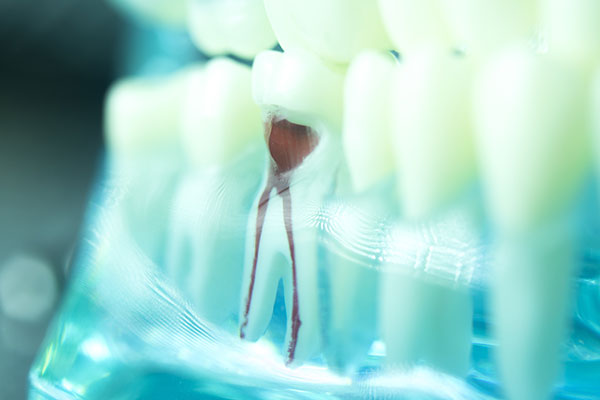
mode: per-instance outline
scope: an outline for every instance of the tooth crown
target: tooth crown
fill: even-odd
[[[507,231],[522,230],[541,222],[564,209],[571,200],[582,181],[583,175],[589,163],[589,149],[587,133],[587,114],[585,81],[581,75],[559,62],[548,57],[534,55],[525,49],[515,48],[506,51],[494,58],[484,70],[478,81],[475,98],[476,122],[483,179],[491,216],[499,228]]]
[[[271,28],[265,12],[262,0],[188,0],[188,26],[192,39],[197,46],[209,55],[224,55],[230,53],[243,58],[251,59],[261,51],[269,49],[275,46],[277,42]]]
[[[194,71],[188,90],[183,116],[183,141],[188,157],[194,165],[201,166],[221,165],[231,161],[253,143],[258,143],[262,135],[261,111],[253,101],[251,95],[251,69],[230,59],[218,58],[207,63],[203,69],[199,67]]]
[[[381,21],[381,17],[375,0],[329,0],[325,1],[309,0],[300,2],[295,0],[265,0],[265,7],[279,42],[285,51],[297,48],[307,49],[332,62],[341,63],[347,63],[362,50],[367,48],[384,50],[390,48],[390,43]]]
[[[358,55],[353,61],[348,70],[345,83],[343,139],[344,151],[349,168],[352,182],[355,191],[360,192],[366,190],[382,180],[386,176],[392,173],[394,165],[389,118],[390,85],[396,63],[391,55],[372,51],[367,51]]]
[[[399,196],[404,215],[410,219],[420,219],[428,217],[464,189],[466,183],[474,178],[476,173],[473,134],[471,123],[470,101],[471,85],[471,67],[467,60],[450,56],[445,52],[439,52],[434,47],[416,53],[399,67],[395,76],[393,103],[396,110],[392,116],[395,144]]]
[[[300,49],[295,49],[283,53],[271,51],[261,53],[255,58],[252,75],[252,91],[255,102],[264,110],[273,109],[279,109],[284,111],[288,120],[301,125],[314,126],[322,123],[335,132],[341,131],[343,81],[345,73],[342,69],[328,65],[315,56]]]

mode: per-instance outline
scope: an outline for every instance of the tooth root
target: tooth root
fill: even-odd
[[[440,7],[440,0],[425,0],[421,1],[401,0],[378,0],[385,27],[396,49],[404,55],[410,55],[424,45],[439,47],[445,50],[449,50],[453,44]]]
[[[232,54],[244,58],[251,59],[261,51],[273,48],[277,43],[267,18],[262,0],[241,0],[233,1],[211,0],[188,0],[188,27],[193,41],[201,50],[210,55],[219,55]]]
[[[452,58],[436,46],[417,52],[398,68],[394,90],[393,130],[395,142],[399,199],[404,217],[410,222],[435,224],[437,215],[445,210],[458,196],[475,174],[474,148],[469,110],[469,67],[465,60]],[[470,297],[464,288],[451,288],[429,276],[411,276],[409,271],[391,271],[382,275],[382,322],[384,339],[388,350],[387,361],[391,364],[409,365],[420,362],[459,376],[464,376],[467,372],[470,352],[472,311]]]
[[[357,192],[361,192],[373,186],[392,173],[394,166],[390,127],[389,97],[390,93],[389,89],[392,79],[395,63],[393,58],[389,55],[372,51],[360,53],[353,61],[348,70],[345,83],[343,139],[344,151],[354,189]]]
[[[285,51],[301,48],[308,50],[331,62],[338,63],[347,63],[362,50],[367,49],[385,50],[390,48],[389,40],[383,26],[378,8],[375,1],[352,0],[338,0],[328,1],[326,6],[319,0],[310,0],[299,2],[292,0],[265,0],[265,6],[269,19],[281,46]]]
[[[569,227],[569,211],[581,186],[589,161],[587,137],[586,85],[581,75],[549,57],[531,54],[525,49],[513,48],[496,55],[482,72],[476,88],[475,106],[482,175],[487,208],[495,230],[496,245],[493,267],[492,305],[497,324],[500,370],[508,397],[512,399],[543,399],[549,397],[559,364],[558,350],[566,328],[570,281],[574,266],[573,237]]]

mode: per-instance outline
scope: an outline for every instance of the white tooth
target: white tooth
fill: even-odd
[[[282,48],[287,51],[296,48],[302,48],[307,49],[330,61],[340,63],[347,63],[363,49],[376,49],[385,50],[390,48],[389,40],[383,28],[379,11],[375,0],[329,0],[325,3],[318,0],[308,0],[300,2],[293,0],[264,0],[265,6],[270,22]]]
[[[251,71],[249,67],[227,58],[217,58],[207,63],[203,70],[197,69],[190,79],[182,119],[183,143],[189,159],[197,166],[224,165],[236,157],[249,145],[262,137],[262,122],[260,109],[253,101],[251,93]]]
[[[547,37],[548,50],[553,54],[558,55],[578,63],[587,68],[595,66],[600,58],[600,2],[593,0],[541,0],[542,26],[543,32]]]
[[[183,124],[185,151],[194,167],[181,182],[175,200],[171,219],[166,261],[168,274],[192,301],[201,316],[211,321],[218,323],[230,318],[238,309],[245,239],[241,215],[248,215],[252,195],[257,189],[262,168],[262,159],[250,150],[259,144],[262,136],[261,111],[251,99],[251,69],[228,59],[215,59],[202,68],[198,68],[190,75],[187,98],[184,108]]]
[[[240,320],[240,337],[256,341],[264,332],[270,320],[279,279],[283,279],[288,322],[285,355],[287,365],[296,365],[307,359],[318,348],[320,339],[317,274],[318,270],[317,243],[317,228],[310,225],[316,209],[331,190],[339,159],[335,149],[339,144],[331,126],[340,125],[343,74],[331,69],[309,53],[291,51],[283,54],[271,52],[260,53],[253,67],[253,92],[265,115],[266,138],[271,156],[268,164],[262,189],[255,201],[248,222]]]
[[[451,49],[452,42],[440,6],[440,0],[424,0],[420,1],[404,0],[378,0],[383,20],[388,33],[396,49],[403,54],[407,53],[409,54],[418,49],[424,45],[441,47],[445,49]]]
[[[394,134],[397,163],[398,186],[403,214],[409,221],[428,221],[446,207],[464,190],[466,185],[475,175],[474,147],[470,119],[470,68],[466,60],[451,57],[445,52],[438,54],[438,49],[425,49],[415,54],[399,67],[394,88]],[[449,288],[426,277],[391,271],[382,275],[382,326],[388,352],[388,362],[392,364],[410,364],[422,361],[434,367],[460,376],[466,374],[468,368],[471,338],[471,301],[466,289]]]
[[[118,7],[132,14],[152,22],[179,27],[185,26],[186,8],[186,0],[109,0]]]
[[[474,142],[470,111],[471,69],[469,62],[465,59],[452,57],[444,52],[439,53],[434,49],[422,49],[398,68],[394,85],[393,105],[394,103],[393,122],[398,180],[397,185],[399,192],[403,214],[411,220],[427,218],[459,194],[467,182],[473,179],[476,174]]]
[[[311,126],[321,121],[337,132],[341,130],[342,110],[342,100],[344,73],[342,69],[326,64],[313,54],[300,49],[293,49],[284,53],[271,51],[262,52],[256,57],[253,67],[252,90],[255,102],[264,109],[272,106],[286,110],[293,122]]]
[[[352,182],[355,191],[362,192],[392,173],[394,167],[390,128],[389,98],[390,93],[389,89],[394,71],[395,63],[393,56],[372,51],[368,51],[361,54],[354,59],[348,70],[345,84],[344,103],[344,117],[343,136],[344,152],[349,169]]]
[[[112,86],[107,96],[105,108],[105,132],[109,147],[111,151],[124,157],[131,157],[150,152],[155,152],[178,146],[181,110],[184,96],[187,76],[187,70],[174,76],[165,78],[135,78],[123,80]]]
[[[439,0],[441,4],[456,45],[462,47],[469,53],[476,55],[487,53],[514,41],[528,41],[535,35],[537,27],[537,0],[495,0],[483,2],[478,0]]]
[[[488,210],[495,229],[496,244],[493,273],[492,303],[497,323],[500,369],[508,396],[512,399],[549,399],[559,364],[558,351],[566,326],[571,272],[574,266],[573,237],[568,222],[569,210],[580,187],[590,160],[588,153],[586,84],[580,74],[548,57],[535,55],[522,48],[511,48],[495,56],[483,70],[476,88],[475,109],[483,183]]]
[[[243,58],[251,59],[261,51],[269,49],[275,46],[277,42],[266,15],[262,0],[188,0],[188,26],[192,39],[197,46],[209,55],[222,55],[230,53]]]

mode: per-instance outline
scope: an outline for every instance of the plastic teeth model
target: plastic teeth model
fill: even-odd
[[[458,200],[476,174],[473,138],[470,120],[470,66],[467,60],[451,56],[446,52],[434,47],[421,49],[397,68],[392,100],[394,111],[392,119],[397,167],[397,186],[403,219],[410,224],[430,224]],[[472,308],[469,294],[466,288],[448,286],[448,282],[438,282],[420,271],[412,272],[413,265],[399,265],[382,275],[380,322],[387,351],[387,363],[398,366],[408,366],[422,363],[459,376],[465,375],[468,369],[471,339],[471,322]],[[392,249],[401,243],[389,243]]]
[[[524,48],[517,47],[502,52],[491,59],[480,77],[476,92],[475,103],[480,159],[488,209],[495,228],[496,244],[492,283],[493,309],[497,325],[500,371],[508,397],[516,400],[549,398],[559,365],[559,346],[565,334],[567,314],[569,307],[570,278],[574,270],[574,235],[568,224],[575,196],[580,190],[590,159],[587,132],[587,93],[585,80],[576,70],[549,55],[537,55]]]
[[[182,131],[184,147],[190,166],[178,188],[171,217],[166,263],[168,274],[192,302],[200,316],[214,323],[221,323],[236,314],[238,306],[242,271],[245,233],[243,227],[244,216],[248,214],[252,197],[258,186],[263,159],[258,145],[262,136],[261,112],[251,98],[251,73],[250,68],[229,59],[217,58],[195,69],[188,80],[188,88],[183,108]]]
[[[208,55],[218,55],[233,54],[242,58],[251,59],[261,51],[273,48],[277,42],[273,33],[265,12],[262,0],[188,0],[188,26],[192,39],[196,45]]]
[[[297,50],[291,50],[284,53],[270,52],[262,53],[256,58],[253,69],[253,93],[255,100],[262,108],[265,125],[265,140],[270,154],[261,190],[253,205],[249,216],[240,313],[240,338],[254,340],[261,337],[270,320],[279,281],[283,281],[287,318],[285,359],[288,365],[296,365],[307,359],[318,348],[320,340],[318,290],[317,229],[310,225],[311,216],[332,188],[338,162],[335,151],[341,116],[343,73],[328,66],[312,54]]]
[[[174,190],[174,184],[181,167],[181,147],[180,143],[181,125],[181,113],[188,74],[188,69],[166,78],[131,78],[116,83],[110,90],[106,100],[105,123],[106,138],[110,152],[110,179],[114,180],[116,190],[123,191],[119,195],[120,212],[136,242],[155,262],[161,262],[163,258],[169,207]]]

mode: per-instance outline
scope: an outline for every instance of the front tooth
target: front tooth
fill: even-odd
[[[394,88],[394,130],[399,196],[404,217],[409,221],[427,223],[458,197],[475,174],[475,164],[469,108],[470,68],[466,60],[454,58],[434,47],[415,54],[399,67]],[[382,275],[382,328],[388,351],[388,362],[392,364],[409,364],[421,361],[448,372],[458,375],[467,374],[471,339],[471,306],[468,292],[460,288],[449,288],[425,277],[391,271]]]
[[[286,364],[295,366],[310,356],[319,344],[319,332],[317,232],[315,227],[309,225],[315,209],[330,191],[339,161],[335,149],[337,141],[330,127],[339,125],[342,96],[342,74],[330,68],[308,53],[292,51],[284,53],[265,52],[258,56],[253,67],[253,95],[265,113],[265,138],[271,155],[264,180],[264,188],[255,201],[248,222],[246,251],[240,313],[240,337],[255,341],[263,334],[271,317],[278,280],[283,280],[288,323],[286,337]]]
[[[587,69],[594,66],[600,58],[600,2],[593,0],[541,0],[542,28],[547,38],[547,45],[550,52],[560,55],[582,65]]]
[[[362,53],[354,59],[348,70],[345,85],[343,138],[344,152],[349,169],[354,191],[362,192],[383,179],[392,172],[394,167],[389,118],[389,88],[395,65],[393,56],[372,51]]]
[[[477,55],[487,53],[515,41],[528,41],[536,34],[537,12],[537,0],[496,0],[484,2],[476,0],[440,0],[446,18],[450,27],[455,43],[470,53]]]
[[[269,19],[281,46],[285,51],[296,48],[302,48],[310,50],[330,61],[340,63],[347,63],[363,49],[377,49],[384,50],[390,48],[389,40],[383,28],[379,11],[375,0],[330,0],[324,3],[318,0],[309,0],[300,2],[293,0],[265,0],[265,6]]]
[[[274,47],[277,42],[266,15],[262,0],[188,0],[188,26],[191,37],[195,44],[206,53],[210,55],[222,55],[230,53],[243,58],[251,59],[260,52]]]
[[[453,44],[440,7],[440,0],[425,0],[421,1],[401,0],[378,0],[385,27],[396,49],[403,54],[407,53],[409,54],[418,49],[424,45],[441,47],[445,49],[450,49]]]
[[[249,67],[228,59],[215,59],[202,68],[196,69],[189,79],[188,92],[183,109],[183,121],[184,149],[193,167],[181,182],[175,199],[171,220],[166,262],[168,274],[192,301],[201,316],[211,321],[218,323],[230,318],[237,310],[241,280],[236,278],[242,275],[244,232],[238,228],[242,216],[249,213],[252,194],[258,186],[262,160],[251,149],[256,147],[262,136],[261,112],[251,99],[251,72]]]
[[[589,161],[586,133],[586,92],[584,79],[576,72],[548,57],[533,55],[521,47],[505,51],[493,58],[482,73],[476,89],[475,110],[483,181],[488,209],[495,231],[496,242],[492,296],[500,345],[499,353],[500,369],[507,393],[511,399],[543,399],[549,397],[559,364],[558,351],[566,327],[570,280],[574,265],[573,236],[568,224],[569,210],[580,187]]]

